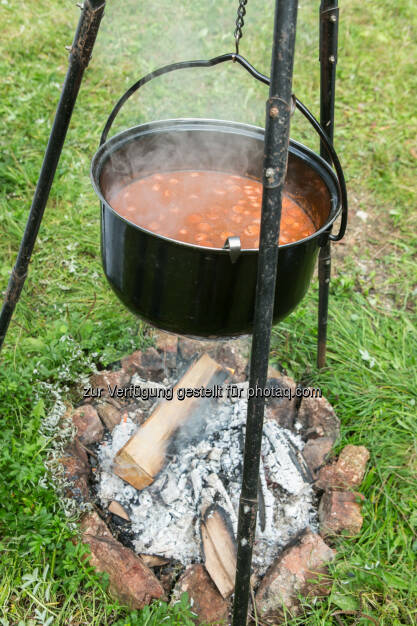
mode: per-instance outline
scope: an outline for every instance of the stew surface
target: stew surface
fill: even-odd
[[[227,238],[231,236],[240,236],[242,249],[259,248],[259,240],[262,194],[262,183],[240,176],[211,171],[178,171],[151,175],[137,180],[125,187],[111,198],[110,203],[113,209],[132,223],[156,233],[177,240],[209,247],[222,248]],[[304,238],[314,233],[316,229],[312,221],[302,208],[289,197],[284,195],[282,205],[281,227],[279,240],[280,244],[290,243]]]

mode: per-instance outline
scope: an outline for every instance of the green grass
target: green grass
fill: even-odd
[[[309,366],[314,357],[314,337],[311,332],[315,317],[313,308],[298,312],[274,331],[275,359],[297,378],[308,384],[320,385],[342,419],[342,436],[339,448],[348,443],[367,446],[371,452],[370,467],[361,490],[366,498],[363,509],[365,521],[363,531],[358,539],[337,542],[342,554],[334,569],[335,583],[331,599],[343,609],[343,603],[359,604],[357,598],[361,592],[368,610],[363,610],[386,624],[416,623],[413,604],[417,588],[415,565],[417,547],[416,482],[417,461],[415,431],[417,356],[416,328],[403,310],[388,314],[382,309],[365,307],[362,296],[349,289],[342,300],[333,294],[330,318],[331,338],[328,355],[329,368],[319,373]]]
[[[368,211],[372,225],[383,224],[370,235],[369,246],[350,245],[335,269],[329,312],[328,367],[319,373],[315,367],[317,289],[315,283],[300,308],[273,332],[271,359],[298,379],[321,386],[342,420],[341,446],[349,442],[367,445],[372,455],[364,486],[364,529],[358,539],[341,538],[338,559],[332,569],[335,583],[329,599],[305,607],[306,615],[290,624],[337,625],[335,611],[361,610],[386,626],[416,623],[416,570],[417,532],[416,483],[417,459],[415,434],[417,351],[415,303],[417,280],[415,259],[417,222],[413,204],[417,155],[416,77],[415,73],[417,10],[413,0],[371,3],[341,0],[340,57],[337,70],[336,142],[356,209]],[[103,368],[146,341],[146,327],[124,309],[109,290],[102,273],[99,256],[99,210],[87,174],[107,114],[120,94],[141,75],[168,61],[215,56],[233,48],[234,2],[139,3],[128,0],[122,14],[119,3],[109,1],[92,60],[85,76],[31,264],[30,272],[0,359],[0,477],[0,617],[3,624],[130,624],[186,623],[188,609],[155,605],[153,615],[133,614],[114,603],[72,543],[75,519],[68,520],[46,474],[44,461],[57,439],[45,426],[45,420],[56,400],[70,401],[79,377],[90,371],[92,362]],[[0,290],[5,289],[22,234],[67,63],[66,45],[71,43],[79,12],[71,2],[54,5],[27,0],[18,12],[12,2],[0,2],[0,19],[2,23],[0,101],[0,187]],[[263,124],[266,90],[232,64],[158,79],[131,100],[115,125],[115,131],[138,122],[165,117],[204,115]],[[319,103],[317,2],[300,2],[293,91],[317,114]],[[269,73],[273,3],[250,0],[241,50],[259,70]],[[318,143],[300,116],[294,116],[291,135],[313,147]],[[338,617],[346,625],[356,617],[346,613]]]

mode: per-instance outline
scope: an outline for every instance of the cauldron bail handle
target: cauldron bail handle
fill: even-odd
[[[141,78],[128,89],[118,101],[109,115],[100,139],[100,146],[104,144],[113,123],[118,113],[126,101],[141,87],[155,78],[176,70],[192,68],[209,68],[228,61],[240,64],[253,78],[267,85],[271,82],[269,78],[259,72],[241,55],[234,53],[227,53],[208,60],[196,60],[173,63],[159,68]],[[328,232],[328,238],[333,241],[338,241],[342,239],[345,233],[348,215],[348,205],[346,185],[343,170],[336,152],[324,129],[306,106],[293,95],[292,102],[304,116],[319,136],[327,151],[335,169],[338,181],[339,191],[339,198],[342,210],[340,229],[337,236]]]
[[[340,161],[331,141],[321,125],[305,105],[294,96],[293,97],[297,108],[304,116],[319,136],[324,145],[333,164],[337,177],[339,187],[340,199],[342,208],[341,221],[339,231],[337,235],[329,234],[329,239],[332,241],[340,241],[344,236],[347,224],[348,214],[348,204],[346,184],[342,167]]]
[[[239,236],[231,236],[226,239],[223,249],[228,250],[230,258],[232,264],[236,263],[241,254],[241,242]]]

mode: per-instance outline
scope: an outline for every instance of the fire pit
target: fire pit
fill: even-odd
[[[82,405],[72,413],[72,419],[78,430],[78,439],[88,456],[88,464],[70,463],[66,455],[63,460],[66,473],[66,490],[80,501],[92,502],[116,539],[121,542],[158,576],[160,593],[175,598],[196,576],[203,577],[219,607],[227,621],[230,597],[233,592],[236,557],[237,518],[248,389],[246,374],[247,340],[200,342],[161,333],[157,337],[157,346],[124,358],[121,371],[99,373],[91,377]],[[355,534],[361,526],[360,506],[347,490],[360,485],[367,456],[360,452],[359,474],[353,478],[344,470],[344,484],[335,491],[326,460],[339,433],[339,421],[319,390],[302,388],[275,370],[270,369],[266,391],[266,417],[262,445],[259,498],[258,528],[254,549],[252,584],[257,592],[259,610],[267,616],[274,569],[293,550],[301,551],[303,560],[313,548],[321,554],[313,569],[325,572],[325,563],[334,556],[320,536],[326,537],[347,528]],[[103,533],[88,517],[85,539],[92,549],[94,564],[114,580],[117,563],[102,554],[103,545],[94,543]],[[291,611],[297,612],[297,593],[307,593],[306,583],[299,586],[290,582]],[[143,596],[127,598],[131,606],[143,606],[146,600],[141,582],[137,592]],[[335,497],[343,500],[343,510],[334,517]],[[187,389],[199,389],[199,397],[187,397]],[[113,590],[120,596],[120,586],[113,582]],[[201,620],[209,615],[198,609]],[[327,489],[320,504],[321,489]],[[75,455],[73,443],[68,455]]]

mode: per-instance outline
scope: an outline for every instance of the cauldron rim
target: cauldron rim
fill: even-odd
[[[152,133],[173,130],[181,131],[192,130],[209,130],[214,128],[218,131],[232,132],[238,130],[243,134],[256,138],[264,137],[264,128],[257,126],[235,121],[204,118],[169,118],[136,125],[117,133],[100,146],[92,158],[90,173],[92,185],[101,202],[116,216],[131,227],[152,237],[176,245],[207,252],[211,251],[229,256],[229,251],[224,248],[209,247],[182,241],[151,231],[132,222],[125,218],[113,209],[102,193],[99,183],[101,173],[106,157],[116,151],[118,147],[126,145],[128,139],[133,142],[137,137]],[[319,237],[329,229],[340,214],[341,208],[340,193],[336,176],[333,170],[325,160],[318,154],[298,141],[290,139],[289,152],[309,163],[314,163],[314,169],[321,177],[329,192],[331,203],[329,215],[324,225],[307,237],[290,243],[279,245],[279,249],[286,249],[296,247]],[[241,248],[241,253],[250,254],[259,254],[259,248]],[[162,170],[166,172],[171,170]]]

